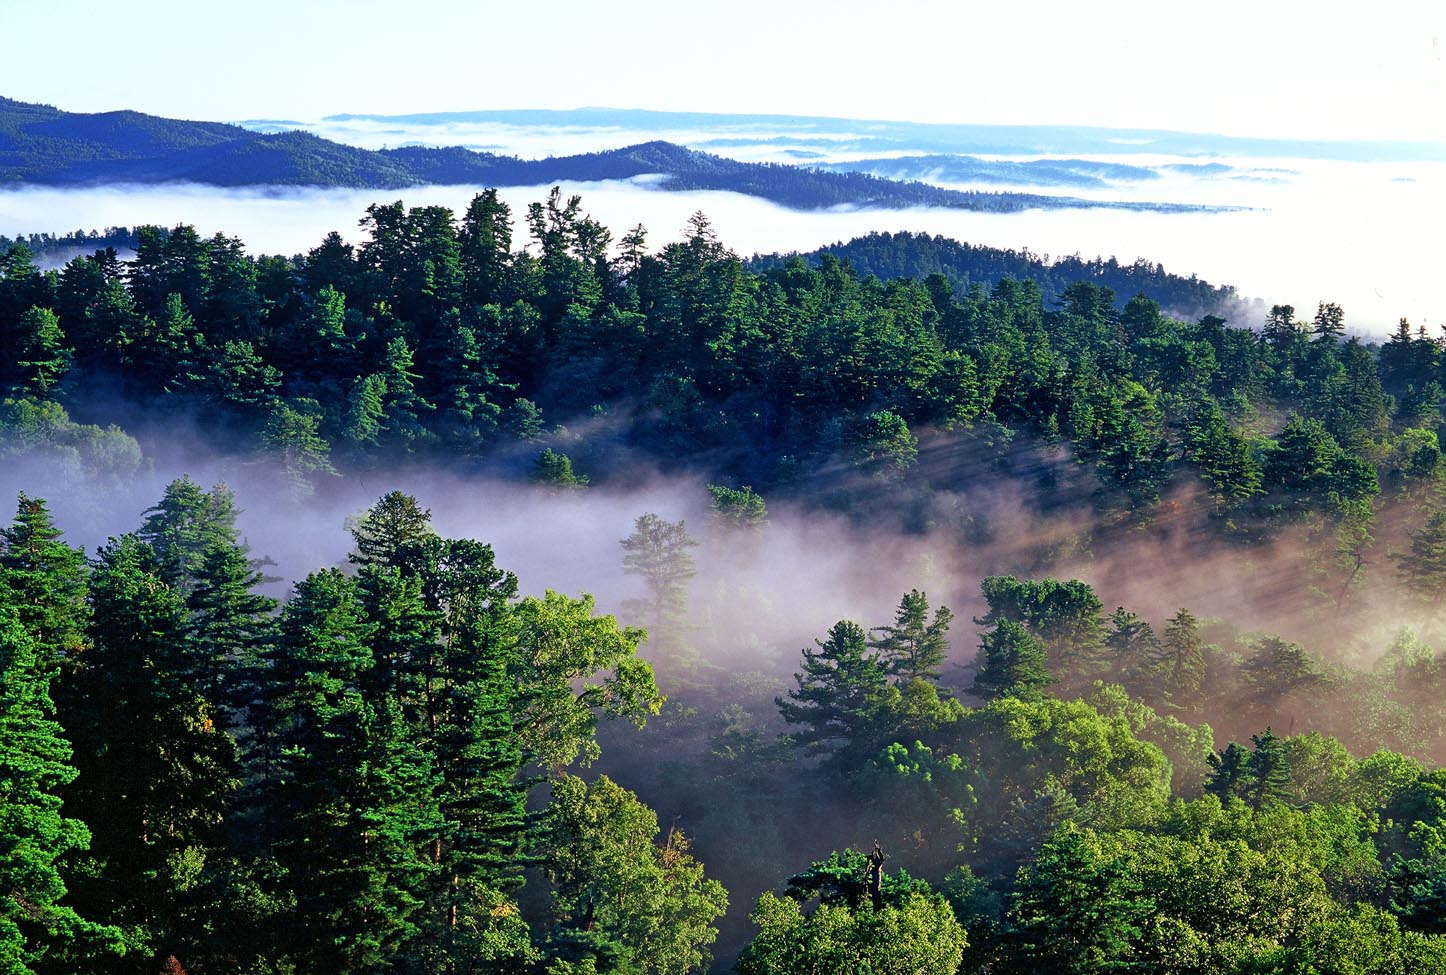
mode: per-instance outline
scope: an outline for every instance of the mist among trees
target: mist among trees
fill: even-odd
[[[0,254],[0,455],[72,506],[99,509],[154,467],[155,446],[183,429],[263,485],[270,517],[331,518],[338,486],[419,470],[508,485],[558,512],[656,480],[693,486],[701,515],[639,509],[590,572],[632,595],[606,608],[588,591],[524,590],[485,539],[440,534],[426,498],[387,489],[333,531],[352,540],[348,559],[278,583],[241,533],[233,490],[181,476],[94,552],[73,547],[37,490],[22,493],[0,547],[0,960],[15,973],[539,972],[1433,972],[1446,970],[1446,691],[1440,597],[1446,586],[1446,477],[1440,445],[1444,347],[1407,321],[1380,346],[1350,338],[1344,309],[1272,307],[1262,330],[1167,317],[1155,300],[1088,282],[968,281],[941,273],[881,280],[829,255],[746,266],[697,214],[683,241],[652,252],[642,226],[616,237],[558,191],[515,217],[491,190],[458,215],[440,207],[369,206],[358,248],[333,233],[305,255],[250,256],[239,239],[139,227],[130,261],[107,248],[42,272],[23,243]],[[817,619],[802,584],[821,569],[788,533],[827,520],[870,594],[871,617]]]

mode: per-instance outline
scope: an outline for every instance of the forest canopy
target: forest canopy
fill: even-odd
[[[1345,310],[1323,300],[1311,315],[1277,304],[1255,330],[1207,313],[1186,321],[1094,281],[963,275],[884,272],[954,250],[908,237],[868,241],[871,274],[830,253],[745,264],[697,213],[680,241],[651,251],[642,226],[615,236],[558,190],[517,216],[490,190],[458,215],[442,207],[369,206],[356,247],[334,232],[302,256],[249,255],[242,241],[186,227],[136,229],[131,259],[106,246],[45,271],[22,242],[0,254],[0,457],[96,504],[147,469],[149,431],[187,424],[226,454],[277,474],[275,504],[309,511],[335,487],[415,466],[501,481],[560,506],[666,475],[696,483],[706,520],[638,510],[602,573],[627,579],[635,596],[608,614],[588,592],[523,591],[486,540],[440,534],[424,499],[390,489],[349,522],[351,556],[277,585],[242,537],[232,490],[179,476],[138,520],[89,554],[71,546],[36,491],[21,493],[0,554],[0,956],[13,973],[535,972],[540,973],[822,972],[1434,972],[1446,970],[1446,692],[1440,595],[1446,590],[1446,481],[1441,446],[1442,342],[1406,321],[1379,346],[1349,335]],[[801,519],[828,517],[887,560],[883,539],[930,539],[989,568],[968,579],[922,568],[882,618],[806,619],[787,582],[729,578],[709,596],[696,584]],[[1207,611],[1159,581],[1157,606],[1117,603],[1118,572],[1250,581],[1252,600]],[[813,628],[805,645],[771,646],[758,619],[766,602]],[[1170,565],[1134,557],[1172,539]],[[1106,566],[1087,582],[1068,567]]]

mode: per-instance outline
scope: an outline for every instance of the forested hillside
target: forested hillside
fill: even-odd
[[[160,118],[133,112],[82,114],[0,98],[0,187],[41,186],[80,187],[107,184],[154,185],[183,181],[216,186],[399,188],[426,185],[534,186],[561,181],[624,180],[642,176],[662,177],[655,186],[667,191],[722,190],[747,194],[801,211],[843,206],[870,208],[938,207],[1008,213],[1031,208],[1077,207],[1186,212],[1220,209],[1184,204],[1103,201],[1035,194],[959,191],[913,181],[897,181],[859,172],[831,172],[782,164],[742,162],[659,141],[599,152],[531,160],[467,149],[410,146],[374,151],[336,143],[299,130],[262,134],[232,125]]]
[[[140,227],[132,261],[105,249],[42,272],[24,244],[0,254],[0,458],[100,507],[151,463],[143,446],[192,429],[211,449],[277,475],[273,507],[315,514],[335,486],[421,468],[511,484],[556,504],[669,476],[708,491],[709,518],[687,523],[642,509],[599,576],[626,576],[637,597],[607,616],[587,593],[525,595],[487,541],[441,535],[424,498],[387,490],[350,524],[352,555],[267,596],[264,555],[241,540],[232,491],[179,477],[141,518],[90,555],[73,548],[32,490],[0,539],[0,958],[13,973],[532,973],[1099,972],[1446,972],[1446,627],[1446,470],[1439,441],[1446,350],[1407,321],[1379,347],[1349,336],[1346,311],[1324,299],[1313,312],[1273,305],[1257,331],[1212,314],[1181,321],[1097,281],[1051,282],[906,264],[948,250],[939,240],[873,239],[858,255],[902,252],[893,270],[827,254],[744,265],[698,213],[681,241],[653,251],[641,226],[616,237],[558,191],[517,217],[489,190],[458,215],[440,207],[369,206],[359,248],[333,234],[299,257],[250,255],[236,238]],[[881,564],[922,538],[950,559],[886,596],[885,618],[827,620],[804,646],[773,647],[761,619],[805,611],[797,583],[734,577],[707,593],[689,584],[808,519],[827,520],[876,580],[911,571]]]
[[[802,257],[815,267],[826,253],[846,262],[861,276],[875,276],[885,281],[900,278],[925,279],[934,274],[942,275],[957,289],[966,290],[976,282],[990,288],[1005,278],[1032,281],[1038,286],[1045,309],[1063,305],[1069,285],[1087,283],[1110,289],[1115,294],[1117,310],[1134,295],[1144,295],[1174,316],[1194,320],[1211,314],[1225,318],[1237,317],[1247,320],[1236,324],[1257,323],[1265,317],[1264,303],[1239,296],[1233,287],[1213,285],[1196,277],[1168,273],[1163,266],[1144,260],[1122,265],[1114,258],[1082,259],[1078,254],[1059,257],[965,243],[930,234],[876,232],[803,255],[757,255],[748,262],[751,270],[759,271],[778,267],[791,257]]]

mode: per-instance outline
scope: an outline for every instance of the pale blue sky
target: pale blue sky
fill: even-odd
[[[1048,123],[1165,128],[1255,136],[1446,140],[1445,3],[1435,0],[1340,2],[1326,0],[1220,0],[1210,3],[1121,0],[922,3],[791,0],[548,2],[254,0],[244,3],[150,0],[121,4],[56,0],[0,0],[0,94],[80,112],[132,108],[156,114],[200,119],[295,118],[307,120],[338,112],[393,113],[468,109],[609,107],[828,115],[937,122]]]

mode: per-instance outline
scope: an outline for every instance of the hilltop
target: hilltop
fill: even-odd
[[[856,172],[829,172],[789,164],[741,162],[658,140],[612,150],[533,160],[457,147],[407,147],[371,150],[336,143],[302,131],[259,132],[228,124],[167,119],[128,111],[82,114],[0,98],[0,186],[82,186],[187,182],[226,187],[261,186],[398,189],[422,185],[525,186],[567,181],[623,180],[659,176],[649,185],[662,190],[718,190],[742,193],[794,209],[935,207],[999,212],[1037,208],[1096,207],[1180,211],[1203,209],[1189,205],[1086,200],[1069,197],[1001,192],[965,192]]]

